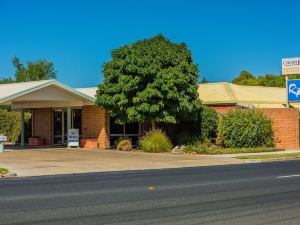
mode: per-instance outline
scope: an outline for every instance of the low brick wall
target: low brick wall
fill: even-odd
[[[274,139],[276,147],[280,148],[289,149],[299,149],[299,110],[295,108],[267,108],[265,109],[258,109],[265,113],[272,121],[272,125],[274,133]],[[229,107],[223,106],[211,106],[211,108],[215,109],[218,113],[222,114],[229,110],[235,109],[238,107],[228,106]]]
[[[89,106],[84,106],[82,109],[82,139],[98,139],[99,147],[100,148],[108,148],[110,147],[109,138],[109,117],[105,110],[93,105]]]

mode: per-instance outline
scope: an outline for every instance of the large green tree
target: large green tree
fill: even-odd
[[[201,107],[201,103],[199,102],[197,89],[198,71],[197,65],[193,62],[191,53],[184,43],[177,44],[173,43],[162,35],[158,35],[151,38],[133,43],[112,51],[112,59],[104,65],[103,71],[105,80],[98,88],[96,104],[108,110],[111,116],[115,117],[117,123],[121,124],[135,122],[150,121],[154,129],[156,122],[175,123],[181,120],[187,120],[196,119],[197,111]]]
[[[46,60],[29,61],[27,62],[27,66],[24,66],[17,57],[13,57],[12,62],[16,69],[15,76],[15,78],[16,82],[33,81],[51,79],[55,79],[56,77],[56,71],[54,70],[53,63]]]

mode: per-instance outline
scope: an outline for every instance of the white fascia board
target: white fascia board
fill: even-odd
[[[0,99],[0,105],[5,105],[5,103],[11,103],[13,99],[20,97],[24,95],[29,94],[33,92],[49,86],[52,85],[54,85],[74,94],[78,96],[79,96],[85,100],[95,103],[95,98],[93,98],[70,87],[59,82],[55,80],[49,80],[49,82],[44,83],[28,89],[24,91],[19,92],[10,96]]]

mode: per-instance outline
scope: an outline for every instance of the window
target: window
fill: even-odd
[[[133,145],[136,145],[138,140],[139,134],[139,123],[133,123],[122,125],[117,124],[115,123],[115,119],[112,117],[110,117],[110,142],[111,146],[115,146],[117,140],[121,138],[130,138],[132,141]]]

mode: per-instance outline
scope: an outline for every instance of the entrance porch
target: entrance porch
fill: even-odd
[[[94,105],[95,100],[96,88],[74,89],[58,82],[54,80],[45,80],[43,81],[36,81],[32,82],[16,83],[1,85],[0,94],[0,105],[10,105],[12,110],[20,111],[21,115],[21,128],[20,145],[25,146],[25,129],[30,128],[31,137],[40,139],[46,145],[63,145],[67,144],[67,131],[72,128],[79,129],[79,134],[82,141],[87,140],[96,143],[96,147],[103,148],[107,148],[110,146],[109,139],[109,118],[105,110]],[[31,116],[30,126],[25,127],[25,112],[30,112]]]

